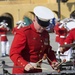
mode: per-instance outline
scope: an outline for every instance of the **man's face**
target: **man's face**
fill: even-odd
[[[35,16],[34,26],[37,32],[42,33],[45,29],[45,27],[42,27],[42,26],[38,24],[37,19]]]

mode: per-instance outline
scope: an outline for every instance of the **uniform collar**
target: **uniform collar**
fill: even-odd
[[[32,30],[36,32],[37,32],[34,26],[34,23],[33,23],[30,25]]]
[[[34,24],[33,22],[30,26],[33,31],[40,34],[44,33],[44,31],[41,33],[37,32],[34,26]]]

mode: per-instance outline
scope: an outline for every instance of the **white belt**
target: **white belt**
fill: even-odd
[[[67,42],[63,43],[66,44],[67,44]]]
[[[3,36],[7,36],[4,34],[0,35]]]
[[[66,38],[66,36],[60,36],[60,38]]]
[[[60,35],[55,35],[58,36]]]

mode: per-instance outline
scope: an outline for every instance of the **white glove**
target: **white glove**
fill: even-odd
[[[22,25],[21,24],[16,28],[19,29],[20,29]]]
[[[65,25],[63,24],[62,24],[58,27],[61,28]]]

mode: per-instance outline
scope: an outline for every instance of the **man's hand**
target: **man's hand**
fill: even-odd
[[[57,71],[59,74],[60,70],[57,66],[60,64],[57,62],[52,62],[52,65],[51,65],[53,69]]]
[[[58,62],[52,62],[52,65],[51,65],[53,69],[57,69],[56,66],[57,68]]]
[[[35,68],[29,63],[25,66],[24,70],[25,69],[27,71],[29,71]]]
[[[63,53],[65,49],[65,47],[59,47],[60,53]]]

